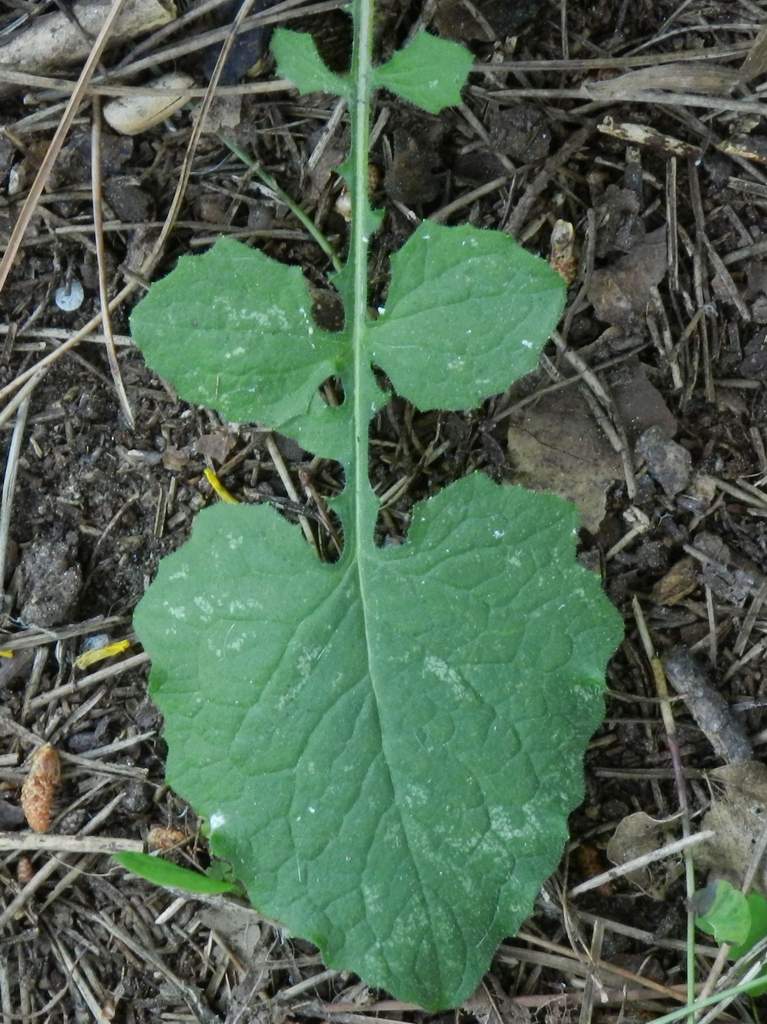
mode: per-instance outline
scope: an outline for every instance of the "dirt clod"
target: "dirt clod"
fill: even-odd
[[[629,253],[645,236],[645,227],[641,215],[641,205],[639,197],[634,190],[611,184],[606,189],[595,208],[597,233],[596,250],[597,256],[603,257],[615,252]]]
[[[491,143],[496,150],[509,156],[513,159],[526,163],[543,159],[549,154],[552,138],[550,124],[545,114],[532,104],[521,104],[513,107],[497,109],[492,116],[490,132]]]
[[[759,330],[745,346],[743,352],[743,358],[738,369],[740,374],[747,378],[757,380],[767,380],[767,330]]]
[[[464,3],[460,0],[438,0],[434,17],[435,22],[441,35],[459,41],[486,40],[490,38],[509,35],[521,29],[535,14],[537,9],[543,6],[542,0],[476,0],[470,5]]]
[[[23,551],[18,571],[19,579],[18,592],[19,618],[28,625],[48,627],[67,621],[74,615],[83,581],[82,571],[76,560],[73,537],[62,540],[40,540],[34,542]]]
[[[4,830],[18,829],[25,821],[25,816],[23,810],[20,806],[0,797],[0,829]]]
[[[626,429],[629,440],[634,441],[646,430],[652,427],[658,427],[669,438],[677,433],[678,422],[662,393],[650,380],[647,368],[637,357],[632,357],[607,375],[612,395]]]
[[[115,176],[106,180],[103,185],[104,195],[118,218],[126,222],[135,222],[139,223],[152,218],[154,203],[152,198],[145,190],[141,189],[135,180],[128,176]]]
[[[650,289],[660,284],[665,275],[667,266],[666,239],[666,228],[662,227],[647,235],[644,241],[633,247],[631,251],[606,267],[594,271],[589,285],[588,294],[598,318],[610,323],[630,328],[645,312],[650,295]]]
[[[736,559],[732,554],[729,546],[717,535],[709,531],[700,531],[695,538],[695,546],[706,558],[702,571],[702,580],[719,599],[741,608],[762,580],[757,568],[741,557]]]
[[[439,173],[439,159],[435,151],[411,136],[400,139],[391,164],[384,177],[384,189],[390,200],[402,203],[408,207],[430,202],[439,194],[441,177]]]
[[[637,443],[637,452],[646,462],[651,476],[658,482],[669,497],[674,497],[688,485],[691,475],[692,459],[688,450],[679,444],[667,438],[659,427],[653,426],[643,433]]]

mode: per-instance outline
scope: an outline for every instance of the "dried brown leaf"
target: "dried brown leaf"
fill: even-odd
[[[713,95],[725,95],[739,80],[741,72],[711,63],[692,64],[679,62],[633,70],[613,78],[587,83],[586,88],[589,94],[604,98],[610,97],[619,100],[629,100],[638,92],[649,90],[663,90],[675,93],[690,92]]]
[[[711,840],[693,848],[693,856],[697,867],[715,872],[717,877],[726,877],[739,887],[751,867],[753,856],[764,831],[767,806],[767,766],[756,760],[722,766],[709,772],[709,779],[714,787],[710,809],[701,822],[701,829],[712,829],[716,834]],[[753,880],[754,889],[767,895],[767,871],[761,863]]]
[[[670,824],[666,821],[653,818],[641,811],[627,815],[620,821],[607,846],[607,856],[614,865],[622,865],[634,859],[652,854],[666,843],[666,835]],[[668,888],[679,874],[679,859],[674,858],[658,864],[649,864],[627,873],[626,879],[636,885],[653,899],[664,899]]]

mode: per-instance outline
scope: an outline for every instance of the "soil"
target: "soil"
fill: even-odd
[[[607,842],[631,813],[696,822],[712,803],[707,773],[729,758],[716,735],[736,722],[737,750],[759,761],[767,741],[767,684],[764,667],[767,582],[767,233],[767,139],[757,106],[767,67],[761,35],[767,4],[753,0],[525,0],[380,1],[378,50],[389,54],[419,21],[469,46],[485,70],[472,76],[461,106],[430,117],[387,95],[378,96],[370,178],[387,216],[372,250],[373,305],[385,296],[388,260],[422,216],[504,230],[546,257],[557,220],[575,228],[567,311],[538,373],[469,413],[422,413],[395,396],[371,425],[372,480],[385,501],[380,532],[403,537],[412,503],[472,470],[570,493],[588,510],[579,551],[626,617],[626,639],[609,666],[607,719],[587,751],[585,802],[571,817],[568,848],[521,935],[504,943],[475,998],[443,1019],[654,1019],[684,999],[686,890],[678,856],[645,887],[634,874],[608,880],[571,899],[565,891],[608,869]],[[33,750],[44,740],[58,748],[63,768],[50,834],[148,842],[187,866],[208,867],[206,846],[193,812],[165,786],[162,723],[146,692],[147,661],[130,627],[132,611],[164,556],[184,542],[198,510],[216,499],[203,472],[209,467],[240,500],[270,502],[290,518],[306,515],[329,552],[322,497],[341,488],[340,470],[278,437],[276,458],[266,429],[223,422],[208,410],[188,406],[147,369],[129,337],[128,315],[141,287],[112,312],[118,362],[135,425],[122,413],[100,329],[54,359],[21,404],[9,406],[1,424],[6,467],[0,555],[4,560],[0,658],[0,827],[11,840],[27,830],[18,802]],[[0,859],[0,1015],[3,1021],[169,1021],[422,1020],[429,1016],[323,967],[313,947],[231,902],[177,896],[127,876],[97,848],[58,846],[26,852],[9,842]],[[83,103],[26,232],[1,298],[0,385],[11,402],[24,373],[72,336],[100,310],[90,166],[92,103]],[[246,83],[228,107],[236,136],[343,251],[348,235],[338,168],[349,133],[330,96],[253,92],[241,70],[255,64],[258,83],[275,77],[261,29],[238,51],[224,81]],[[151,272],[157,277],[227,233],[303,269],[315,289],[318,320],[339,326],[325,258],[291,213],[209,132],[196,148],[176,224]],[[195,108],[189,106],[132,139],[101,130],[103,270],[111,298],[133,281],[160,231],[183,165]],[[0,142],[0,236],[5,244],[60,118],[59,98],[44,85],[3,85]],[[677,697],[669,735],[658,698],[658,660],[668,656],[718,696],[713,713]],[[235,4],[170,36],[113,45],[101,60],[108,71],[232,21]],[[313,33],[324,57],[338,70],[349,62],[349,24],[337,8],[290,23]],[[137,85],[166,70],[187,71],[203,87],[212,63],[205,42],[129,79]],[[0,41],[34,22],[43,8],[2,0]],[[88,667],[81,656],[118,640],[130,646]],[[583,446],[575,425],[589,421],[596,438]],[[281,461],[298,488],[298,501],[284,489]],[[703,944],[699,975],[705,979],[713,951]],[[759,1021],[758,1008],[743,1002],[741,1018]],[[655,847],[681,834],[673,821]],[[539,443],[514,446],[519,430]]]

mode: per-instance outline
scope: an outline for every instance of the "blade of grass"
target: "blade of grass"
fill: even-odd
[[[342,267],[342,263],[335,250],[329,241],[308,215],[280,186],[270,173],[266,171],[259,162],[250,156],[234,141],[220,132],[218,138],[239,160],[249,168],[270,191],[288,208],[304,227],[331,261],[335,270],[340,271]]]
[[[706,998],[701,999],[655,1019],[651,1024],[672,1024],[701,1010],[718,1005],[726,1000],[730,1001],[739,995],[746,994],[763,985],[764,977],[756,977]]]

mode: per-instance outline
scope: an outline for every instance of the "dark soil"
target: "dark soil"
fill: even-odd
[[[479,993],[453,1019],[654,1019],[684,999],[686,895],[680,859],[663,860],[651,886],[622,876],[568,901],[564,891],[610,867],[605,848],[619,823],[635,811],[663,820],[679,813],[683,778],[693,831],[712,798],[706,772],[734,756],[716,738],[734,724],[741,750],[761,759],[767,737],[764,599],[767,595],[767,262],[767,135],[757,109],[767,61],[756,47],[746,73],[734,80],[766,18],[767,4],[753,0],[525,0],[439,0],[423,7],[431,29],[468,44],[488,72],[472,74],[462,107],[432,118],[387,95],[378,97],[372,171],[376,202],[388,211],[372,255],[373,304],[385,295],[388,260],[423,216],[505,230],[546,257],[556,220],[572,223],[576,248],[564,260],[573,271],[560,345],[549,344],[540,372],[470,413],[422,413],[395,396],[371,425],[372,479],[386,501],[380,531],[402,537],[412,503],[478,467],[500,480],[563,490],[574,473],[593,528],[582,532],[581,558],[603,574],[606,590],[626,617],[626,639],[610,665],[607,719],[588,751],[585,802],[571,817],[569,848],[521,936],[503,946]],[[203,472],[210,467],[240,500],[272,502],[289,517],[308,516],[328,552],[321,499],[342,486],[338,469],[277,438],[300,501],[288,496],[262,428],[227,424],[205,409],[188,407],[148,371],[129,338],[128,315],[141,289],[112,314],[120,370],[136,424],[131,430],[121,413],[99,332],[58,358],[2,426],[5,456],[18,447],[4,570],[0,669],[0,827],[10,838],[27,830],[18,804],[31,753],[44,740],[56,746],[64,764],[51,833],[128,839],[172,846],[178,863],[205,868],[209,858],[194,815],[163,783],[165,748],[130,616],[163,556],[185,541],[197,510],[216,500]],[[106,855],[83,848],[22,853],[10,843],[0,859],[0,1016],[3,1021],[197,1021],[422,1020],[426,1015],[323,967],[312,946],[221,900],[182,898],[127,877]],[[100,311],[90,171],[91,104],[87,100],[70,132],[1,296],[0,388],[12,383]],[[294,218],[211,133],[197,147],[177,223],[154,270],[155,277],[226,232],[306,270],[324,325],[340,324],[324,256]],[[245,86],[234,133],[342,251],[348,234],[337,171],[349,134],[345,117],[325,136],[336,102],[327,96],[249,92]],[[192,125],[189,105],[166,122],[130,139],[104,129],[101,144],[107,280],[111,296],[132,280],[160,230],[180,173]],[[4,86],[0,70],[0,235],[4,245],[60,117],[59,101],[41,87]],[[719,694],[715,713],[678,698],[673,704],[676,734],[664,729],[653,667],[638,627],[646,627],[658,657],[692,655],[684,670]],[[343,70],[350,50],[346,17],[337,9],[290,23],[313,32],[328,63]],[[378,47],[384,55],[406,38],[423,6],[411,0],[382,0]],[[0,43],[40,13],[21,0],[0,2]],[[210,56],[200,49],[157,63],[157,71],[186,70],[203,86]],[[232,20],[230,7],[152,45],[155,52]],[[91,648],[122,640],[132,645],[110,659],[80,669],[74,660]],[[578,461],[550,463],[536,449],[514,445],[515,428],[535,439],[547,417],[541,445]],[[267,38],[259,31],[226,80],[259,59]],[[54,296],[81,283],[85,301],[70,313],[57,307]],[[133,61],[134,42],[106,50],[106,69]],[[745,865],[721,864],[740,884]],[[701,949],[701,979],[711,964],[709,946]],[[257,82],[275,77],[265,55]],[[596,436],[584,447],[575,421]],[[656,846],[680,836],[676,821]],[[657,76],[615,82],[629,71]]]

